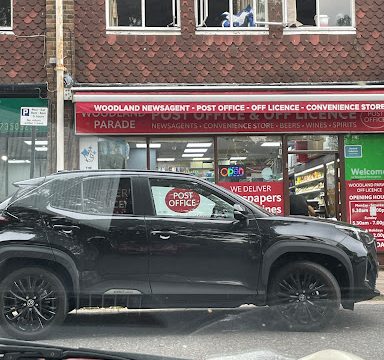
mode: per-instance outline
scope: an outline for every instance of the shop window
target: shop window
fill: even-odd
[[[0,0],[0,29],[10,29],[12,26],[12,4],[11,0]]]
[[[282,180],[282,168],[281,141],[280,137],[276,136],[224,136],[218,138],[218,162],[219,182],[252,182],[275,181]]]
[[[98,169],[130,169],[143,170],[147,169],[147,161],[146,142],[145,138],[120,138],[113,137],[109,138],[99,138],[97,143],[98,153]]]
[[[286,0],[282,2],[285,7],[285,13],[288,26],[293,27],[315,27],[319,28],[348,27],[353,27],[354,25],[353,13],[354,5],[354,0],[341,0],[337,1],[329,0]]]
[[[39,177],[46,175],[47,165],[47,158],[48,142],[45,137],[37,137],[35,140],[35,145],[33,148],[31,137],[20,137],[12,136],[13,134],[9,133],[7,137],[0,137],[0,200],[12,194],[17,188],[12,184],[18,181],[28,179],[28,178]]]
[[[210,181],[214,182],[214,161],[213,138],[183,138],[179,139],[175,138],[162,138],[150,140],[150,170],[167,171],[171,171],[182,172],[192,174]]]
[[[160,1],[156,0],[109,0],[107,10],[109,14],[108,19],[108,28],[114,28],[121,29],[125,28],[129,29],[150,28],[170,28],[179,27],[179,18],[180,0],[164,0]]]
[[[335,135],[297,135],[288,137],[288,165],[289,187],[290,194],[298,195],[303,198],[314,210],[316,215],[321,217],[334,218],[338,217],[339,175],[338,146],[338,137]]]
[[[264,27],[267,20],[267,4],[266,0],[196,0],[196,20],[198,28],[215,28],[219,29]]]

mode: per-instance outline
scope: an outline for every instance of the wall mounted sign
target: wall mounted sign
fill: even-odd
[[[353,134],[345,137],[345,147],[351,147],[353,156],[349,151],[345,153],[345,172],[346,184],[347,206],[347,218],[349,222],[362,228],[370,232],[375,236],[378,246],[378,251],[384,252],[384,160],[384,134]]]
[[[384,132],[384,112],[379,116],[374,116],[370,113],[238,113],[154,113],[150,114],[136,113],[95,113],[83,111],[80,102],[76,107],[76,131],[77,135],[96,134],[142,135],[153,134],[209,134],[232,133],[306,133],[310,132],[331,133],[349,133]]]
[[[241,196],[247,200],[261,206],[268,211],[277,215],[282,215],[284,212],[283,181],[276,182],[245,182],[241,183],[225,182],[220,182],[217,184]]]

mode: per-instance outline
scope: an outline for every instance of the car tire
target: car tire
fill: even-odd
[[[293,331],[312,331],[320,329],[331,323],[340,307],[341,297],[340,288],[338,283],[334,276],[327,269],[320,265],[309,261],[301,261],[292,263],[282,267],[273,275],[269,285],[268,303],[276,316],[278,325],[283,325],[283,327]]]
[[[2,329],[12,338],[27,340],[32,340],[44,338],[51,332],[53,327],[60,325],[64,320],[67,313],[68,303],[65,289],[61,280],[53,273],[45,269],[38,267],[28,267],[11,272],[0,282],[0,324]]]

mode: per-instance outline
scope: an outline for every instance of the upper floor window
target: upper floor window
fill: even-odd
[[[12,10],[11,12],[12,7],[11,0],[0,0],[0,29],[7,29],[5,30],[11,29],[12,25]]]
[[[354,0],[286,0],[282,3],[285,4],[285,14],[288,26],[301,28],[310,27],[334,29],[338,30],[342,27],[354,27]]]
[[[267,20],[267,0],[196,0],[196,19],[198,28],[209,28],[224,29],[237,28],[239,31],[241,28],[260,27],[265,27]]]
[[[127,30],[148,28],[153,29],[159,28],[162,29],[179,27],[180,18],[179,14],[180,4],[180,0],[107,0],[107,26],[109,29],[122,30],[126,29]]]

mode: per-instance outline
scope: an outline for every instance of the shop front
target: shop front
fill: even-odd
[[[47,129],[48,99],[20,97],[14,98],[0,98],[0,202],[6,198],[15,191],[14,182],[40,176],[46,175],[47,169],[47,154],[48,148]],[[28,120],[39,120],[34,123]]]
[[[375,199],[376,219],[366,220],[357,219],[356,213],[360,208],[351,199],[360,200],[353,197],[351,181],[356,178],[360,170],[355,170],[356,177],[348,175],[350,161],[357,159],[348,157],[353,146],[374,137],[380,144],[384,143],[384,104],[371,96],[372,101],[353,100],[355,93],[350,95],[351,100],[341,101],[347,97],[336,94],[290,94],[289,99],[283,94],[243,94],[239,93],[211,94],[151,94],[77,92],[75,96],[76,134],[79,139],[79,169],[96,169],[117,168],[186,172],[215,183],[232,191],[278,215],[290,215],[290,195],[303,195],[318,217],[348,221],[374,232],[379,242],[384,241],[384,223],[381,219],[384,197]],[[377,196],[384,193],[384,177],[372,179]],[[380,161],[376,173],[384,172],[384,162]],[[369,151],[361,150],[368,163]]]

